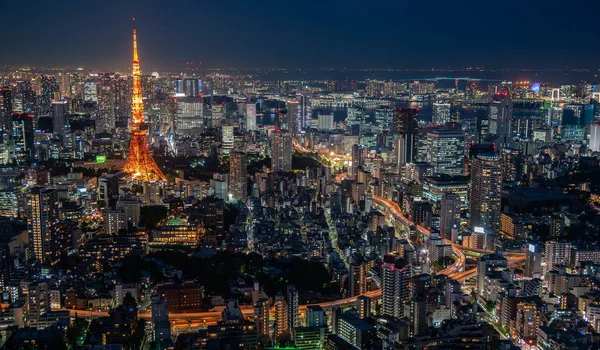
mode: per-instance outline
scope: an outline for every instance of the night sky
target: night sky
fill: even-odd
[[[0,20],[3,30],[0,53],[0,65],[47,65],[104,68],[126,67],[131,59],[131,18],[136,16],[142,64],[143,69],[169,69],[189,61],[202,62],[204,67],[214,67],[357,68],[414,68],[483,66],[501,68],[523,68],[599,67],[600,49],[597,37],[600,8],[600,1],[594,0],[518,0],[493,1],[485,0],[410,0],[383,1],[333,0],[214,0],[0,0]]]

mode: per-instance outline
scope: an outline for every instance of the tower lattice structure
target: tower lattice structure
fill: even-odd
[[[156,163],[150,152],[148,140],[148,126],[144,120],[144,106],[142,96],[141,81],[140,64],[137,47],[137,38],[134,18],[133,37],[133,61],[132,76],[133,80],[132,95],[132,113],[130,125],[131,136],[129,152],[123,170],[131,175],[136,179],[144,182],[157,181],[168,181]]]

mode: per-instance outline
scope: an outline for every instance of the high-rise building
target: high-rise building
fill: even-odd
[[[84,83],[83,92],[83,100],[86,102],[98,103],[98,96],[97,83],[94,81],[87,81]]]
[[[352,162],[350,165],[350,171],[351,179],[358,181],[358,174],[363,165],[364,159],[364,154],[365,148],[361,145],[356,144],[352,146]]]
[[[63,135],[69,127],[67,118],[68,110],[68,100],[53,100],[52,103],[53,133],[60,135]]]
[[[426,161],[433,167],[432,172],[435,174],[462,175],[464,168],[464,134],[460,127],[460,124],[454,124],[454,127],[432,129],[427,134],[427,150]]]
[[[372,302],[371,298],[370,298],[366,296],[362,295],[357,297],[356,302],[356,306],[358,313],[359,317],[363,319],[365,318],[369,318],[371,315],[371,302]]]
[[[362,259],[358,261],[354,261],[349,265],[348,270],[348,283],[349,287],[348,292],[348,296],[355,296],[364,294],[366,292],[366,288],[368,271],[369,270],[367,265]]]
[[[144,118],[144,106],[142,94],[140,64],[137,47],[137,36],[134,21],[133,36],[133,66],[132,75],[133,79],[132,90],[132,108],[130,128],[131,134],[129,152],[124,166],[123,171],[130,174],[135,179],[144,182],[157,181],[161,180],[167,182],[166,178],[156,163],[150,152],[148,137],[148,128]]]
[[[288,324],[290,328],[298,327],[300,326],[299,317],[299,297],[298,290],[292,285],[288,285],[286,292],[286,299],[288,310],[287,314],[288,316]]]
[[[308,305],[306,311],[306,327],[322,327],[327,326],[327,317],[326,313],[321,306],[317,305]]]
[[[567,266],[570,264],[571,250],[571,243],[564,241],[547,241],[545,247],[545,253],[546,269],[543,274],[546,274],[552,271],[555,266]]]
[[[600,152],[600,122],[595,122],[591,124],[590,131],[589,148],[591,152]]]
[[[200,80],[197,78],[184,78],[182,84],[183,82],[183,85],[181,93],[185,94],[186,97],[196,97],[200,96],[201,84]]]
[[[50,311],[50,306],[48,300],[48,286],[46,282],[36,282],[29,285],[27,290],[28,308],[28,314],[31,327],[37,327],[38,323],[41,319],[42,315]]]
[[[8,133],[11,128],[11,114],[13,110],[12,105],[12,91],[10,87],[0,87],[0,127],[3,131]]]
[[[534,244],[529,244],[528,248],[526,251],[526,258],[524,270],[523,275],[530,278],[541,278],[542,274],[542,252],[538,250],[537,246],[533,245]]]
[[[105,211],[104,218],[104,229],[106,234],[118,234],[120,229],[127,229],[127,222],[126,215],[124,211],[119,209],[110,209]]]
[[[246,129],[247,131],[251,131],[256,130],[257,121],[256,108],[256,104],[254,103],[247,103],[246,106]]]
[[[161,295],[155,294],[157,295],[152,295],[152,301],[151,308],[152,310],[153,340],[157,342],[163,340],[167,340],[171,338],[170,326],[168,310],[166,298]]]
[[[289,131],[294,137],[298,135],[299,109],[299,101],[288,101],[286,104],[286,113],[282,113],[281,128]]]
[[[177,97],[176,101],[175,128],[175,132],[180,135],[184,135],[201,134],[204,130],[204,108],[203,99],[199,97]]]
[[[482,296],[486,296],[486,291],[484,290],[485,282],[485,276],[496,272],[500,272],[506,269],[508,265],[508,262],[506,258],[493,254],[489,255],[486,255],[480,258],[477,269],[477,287],[478,293]]]
[[[411,264],[402,259],[397,260],[392,256],[385,256],[382,270],[382,287],[383,301],[381,313],[384,315],[395,317],[404,317],[404,304],[410,300],[410,292],[409,283],[411,275]]]
[[[505,147],[512,148],[514,143],[512,131],[513,113],[513,103],[510,97],[506,94],[502,93],[503,94],[496,94],[493,101],[489,104],[489,113],[488,117],[489,123],[489,134],[494,135],[496,144],[497,144],[501,147]]]
[[[272,137],[272,157],[271,161],[272,163],[271,170],[274,172],[288,172],[292,170],[292,135],[286,130],[278,129],[273,132]]]
[[[58,234],[58,201],[56,191],[42,187],[33,187],[27,195],[27,226],[29,237],[30,247],[33,259],[45,266],[49,266],[57,262],[61,252]]]
[[[442,195],[440,210],[440,232],[442,236],[455,242],[455,235],[452,234],[453,230],[457,232],[460,230],[460,220],[462,203],[460,195],[453,193],[446,193]]]
[[[38,115],[48,115],[51,111],[51,101],[54,99],[60,99],[60,89],[57,81],[55,76],[49,75],[42,75],[41,78],[41,93],[38,99]]]
[[[298,104],[298,117],[299,131],[304,132],[310,127],[312,118],[312,112],[311,91],[302,91],[297,93],[299,103]]]
[[[501,208],[500,204],[502,185],[502,167],[500,157],[496,155],[487,154],[489,155],[479,155],[473,160],[471,170],[471,180],[469,198],[469,220],[470,228],[473,232],[489,234],[498,232]]]
[[[268,299],[261,299],[256,302],[254,309],[255,311],[255,320],[257,332],[260,335],[268,335],[270,330],[269,315],[270,308],[270,304]]]
[[[437,102],[433,104],[432,119],[432,123],[436,125],[443,125],[448,122],[450,122],[451,114],[451,107],[450,103]]]
[[[318,114],[318,129],[324,131],[328,131],[333,130],[334,126],[334,115],[335,114],[332,113],[328,114]]]
[[[234,152],[230,154],[230,189],[232,197],[240,201],[245,202],[247,198],[247,157],[245,153],[241,152]]]
[[[418,123],[417,116],[417,110],[415,109],[400,108],[395,110],[392,125],[392,134],[398,136],[398,164],[402,166],[407,163],[415,162],[417,151]]]
[[[34,156],[34,142],[33,115],[20,113],[15,115],[13,112],[12,119],[12,128],[11,132],[12,148],[11,158],[19,164],[25,163],[28,159],[32,159]]]
[[[280,291],[275,297],[275,333],[278,338],[289,332],[290,328],[289,324],[288,307],[286,299]]]
[[[503,181],[510,182],[520,181],[522,174],[522,165],[521,152],[516,149],[504,148],[500,150],[500,155],[502,163],[503,169]]]
[[[140,223],[141,211],[141,205],[140,201],[136,198],[128,198],[120,197],[116,203],[116,209],[121,210],[125,213],[126,222],[129,222],[136,226]]]

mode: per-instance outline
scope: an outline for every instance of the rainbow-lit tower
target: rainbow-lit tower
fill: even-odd
[[[155,162],[150,152],[148,140],[148,127],[144,120],[144,108],[141,87],[141,80],[140,65],[137,47],[137,40],[135,24],[135,19],[133,19],[133,62],[132,75],[133,79],[132,98],[132,114],[131,121],[129,125],[131,133],[130,144],[130,148],[123,170],[132,175],[134,179],[145,182],[156,181],[163,181],[167,182],[166,178]]]

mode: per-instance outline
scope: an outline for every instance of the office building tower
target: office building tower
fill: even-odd
[[[11,113],[13,112],[12,103],[12,89],[9,87],[0,87],[0,129],[4,132],[8,134],[11,128]],[[6,140],[0,140],[0,141],[4,142]]]
[[[19,164],[23,164],[28,160],[34,158],[34,138],[33,115],[20,113],[18,115],[13,113],[11,117],[12,119],[12,128],[10,136],[12,143],[12,152],[10,157]]]
[[[582,141],[585,139],[585,130],[590,124],[593,121],[595,113],[595,104],[564,104],[560,127],[561,138],[565,140]]]
[[[392,125],[392,135],[398,136],[398,164],[401,166],[415,161],[417,153],[418,121],[417,118],[417,109],[412,109],[401,108],[395,110]]]
[[[462,175],[464,168],[464,134],[460,127],[460,124],[455,124],[454,127],[442,128],[433,129],[427,132],[427,146],[426,161],[433,167],[432,172],[435,174]]]
[[[460,195],[453,193],[444,193],[441,198],[440,211],[440,232],[443,237],[451,240],[454,242],[455,235],[451,234],[454,229],[457,233],[460,229],[460,222],[462,203]]]
[[[299,132],[304,132],[310,127],[312,118],[312,112],[311,91],[302,91],[297,93],[298,99],[298,116]]]
[[[176,100],[175,129],[176,134],[181,135],[186,135],[201,134],[204,130],[204,108],[203,99],[199,97],[178,97]]]
[[[356,302],[356,306],[358,313],[359,317],[363,319],[365,318],[369,318],[371,315],[371,302],[372,302],[371,298],[370,298],[363,295],[357,297]]]
[[[83,90],[83,98],[84,102],[94,103],[98,103],[98,96],[97,83],[94,81],[88,81],[84,83]]]
[[[330,131],[334,129],[334,115],[335,114],[332,113],[328,114],[318,114],[318,129],[322,131]]]
[[[53,100],[52,103],[53,133],[60,135],[64,135],[66,131],[70,128],[67,117],[68,113],[68,100]]]
[[[141,211],[141,205],[140,201],[136,198],[128,198],[120,197],[116,203],[116,209],[121,210],[125,213],[126,222],[128,222],[135,226],[136,226],[140,223]]]
[[[288,307],[286,299],[280,291],[275,297],[275,333],[278,338],[289,332],[290,330],[289,324]]]
[[[501,208],[500,204],[502,185],[502,168],[500,156],[488,154],[490,155],[479,155],[473,160],[471,170],[471,180],[469,196],[469,222],[470,228],[473,232],[489,234],[498,232]]]
[[[350,312],[345,312],[340,319],[338,335],[358,349],[375,349],[376,335],[376,327],[365,320]],[[349,347],[345,347],[345,349],[349,349]]]
[[[282,113],[281,128],[289,131],[294,137],[298,135],[299,121],[299,101],[290,101],[286,103],[286,113]]]
[[[350,175],[352,180],[358,181],[358,176],[359,172],[362,168],[364,160],[365,147],[361,145],[356,144],[352,146],[352,162],[350,165]]]
[[[571,243],[564,241],[548,241],[545,245],[545,252],[546,270],[544,271],[544,275],[553,270],[555,266],[567,266],[570,264],[571,250]]]
[[[121,229],[127,229],[127,220],[126,215],[124,211],[119,209],[110,209],[105,211],[104,218],[104,230],[106,234],[118,234]]]
[[[153,339],[156,342],[163,340],[167,340],[171,338],[170,324],[167,303],[166,298],[161,295],[156,294],[152,295],[151,306],[152,311]]]
[[[479,260],[477,268],[477,287],[478,293],[482,296],[488,295],[484,288],[485,284],[486,275],[492,274],[506,270],[508,266],[508,262],[506,258],[495,254],[488,255],[482,256]]]
[[[247,198],[247,158],[246,153],[240,152],[234,152],[230,154],[230,189],[232,197],[233,198],[240,201],[245,202]]]
[[[493,135],[496,144],[503,148],[505,147],[512,148],[514,144],[512,131],[513,113],[513,103],[510,97],[506,94],[496,94],[493,101],[489,104],[489,112],[488,116],[489,126],[489,134]]]
[[[256,104],[254,103],[247,103],[246,106],[246,129],[247,131],[251,131],[256,130],[257,121],[256,118],[257,118],[256,113]]]
[[[600,152],[600,122],[595,122],[591,124],[590,129],[589,150],[592,152]]]
[[[398,318],[404,316],[404,305],[410,298],[410,292],[409,283],[411,275],[411,264],[402,259],[397,260],[392,256],[385,256],[382,268],[382,292],[383,300],[381,312],[385,315]]]
[[[432,118],[432,123],[436,125],[443,125],[451,121],[451,107],[450,103],[435,102],[437,103],[433,103]]]
[[[287,311],[288,319],[288,324],[290,328],[298,327],[300,326],[299,317],[299,295],[297,289],[292,284],[287,286],[286,300],[288,308],[288,313]]]
[[[529,244],[526,253],[526,259],[523,273],[524,277],[535,278],[542,278],[542,252],[538,250],[537,246],[533,245],[534,244]]]
[[[389,131],[391,126],[393,122],[394,114],[394,109],[392,108],[383,107],[375,109],[374,117],[380,131]]]
[[[327,317],[326,313],[321,306],[317,305],[308,305],[306,311],[306,327],[327,327]]]
[[[54,99],[60,99],[60,90],[55,76],[49,75],[42,75],[41,78],[41,93],[38,99],[38,115],[46,115],[50,114],[51,110],[51,101]]]
[[[43,266],[50,266],[58,261],[61,250],[58,234],[58,201],[56,191],[42,187],[33,187],[27,195],[27,226],[32,257],[34,261],[38,262]]]
[[[196,97],[200,96],[201,87],[201,83],[199,79],[197,78],[184,78],[182,82],[182,88],[180,92],[181,93],[182,93],[187,97]]]
[[[272,164],[271,168],[272,172],[290,172],[292,169],[292,135],[286,130],[278,129],[273,132],[272,137],[272,158],[271,160]]]

